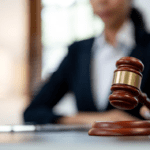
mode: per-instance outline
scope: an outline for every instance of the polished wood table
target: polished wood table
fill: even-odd
[[[139,150],[143,149],[146,150],[150,150],[150,136],[139,136],[133,137],[135,136],[129,137],[130,136],[122,137],[124,136],[114,137],[102,137],[96,136],[98,137],[90,136],[88,135],[88,131],[77,131],[68,130],[64,131],[57,131],[37,132],[8,132],[0,133],[0,150],[81,150],[104,150],[102,149],[109,150],[134,150],[132,149]]]

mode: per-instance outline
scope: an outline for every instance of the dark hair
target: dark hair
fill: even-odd
[[[130,15],[130,17],[134,24],[135,28],[135,37],[137,42],[139,42],[140,38],[141,35],[147,33],[147,31],[145,23],[142,15],[140,11],[136,8],[132,8]]]
[[[146,29],[143,17],[141,13],[138,9],[134,8],[132,8],[130,17],[131,17],[132,22],[133,20],[134,25],[139,27],[141,29],[147,30]]]

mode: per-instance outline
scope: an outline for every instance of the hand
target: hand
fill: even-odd
[[[112,110],[105,112],[101,113],[97,112],[86,112],[78,113],[77,115],[70,117],[63,117],[59,119],[58,123],[63,124],[92,124],[96,121],[123,121],[138,120],[138,118],[132,116],[123,111],[115,109],[113,110]]]
[[[145,106],[144,106],[140,109],[140,113],[142,117],[146,119],[150,119],[150,110]]]

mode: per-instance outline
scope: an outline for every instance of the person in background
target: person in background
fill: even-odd
[[[134,120],[143,119],[145,112],[148,112],[146,108],[140,112],[141,105],[138,105],[134,110],[126,111],[119,110],[110,105],[108,98],[112,81],[116,61],[122,57],[127,56],[135,57],[139,59],[144,63],[145,67],[143,74],[141,89],[144,92],[150,97],[149,84],[150,86],[150,35],[147,33],[143,19],[138,10],[132,7],[132,0],[90,0],[94,13],[102,19],[105,25],[103,33],[93,38],[73,43],[69,48],[69,53],[60,65],[58,70],[54,73],[35,97],[24,113],[24,121],[36,124],[58,123],[63,124],[90,124],[96,121],[113,121]],[[73,92],[75,96],[78,113],[71,117],[63,116],[59,116],[53,113],[52,109],[61,99],[67,92]]]

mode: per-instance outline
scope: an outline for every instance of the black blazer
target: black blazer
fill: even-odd
[[[92,53],[91,51],[94,40],[94,37],[86,40],[80,41],[73,44],[69,47],[69,53],[63,61],[60,66],[58,70],[57,70],[43,87],[38,94],[33,100],[29,106],[24,113],[24,118],[25,122],[31,122],[37,124],[54,123],[60,116],[55,115],[52,111],[52,109],[64,95],[68,92],[72,92],[75,94],[78,111],[85,112],[98,111],[95,105],[93,96],[91,88],[91,83],[93,82],[91,78],[91,67]],[[150,98],[150,91],[149,87],[150,83],[150,36],[144,31],[139,28],[139,30],[136,29],[136,46],[133,50],[130,56],[135,57],[139,59],[144,63],[145,67],[143,74],[143,78],[141,88],[142,91],[146,93]],[[140,104],[134,109],[126,112],[131,114],[142,119],[139,113],[139,110],[141,106]],[[106,110],[114,109],[112,108],[114,107],[109,104]]]

